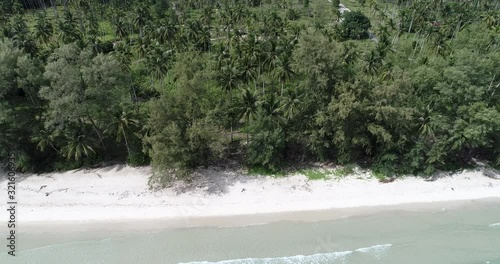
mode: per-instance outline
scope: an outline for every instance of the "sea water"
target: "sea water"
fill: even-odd
[[[333,221],[313,222],[292,222],[288,221],[242,227],[206,227],[149,231],[131,231],[123,230],[119,232],[93,231],[75,233],[51,232],[23,233],[21,227],[17,244],[19,248],[15,257],[8,256],[3,249],[0,254],[0,263],[70,264],[75,263],[115,263],[120,264],[131,263],[206,264],[210,263],[229,264],[283,264],[390,263],[465,263],[500,264],[500,203],[478,203],[462,208],[437,210],[420,212],[401,210],[338,219]]]

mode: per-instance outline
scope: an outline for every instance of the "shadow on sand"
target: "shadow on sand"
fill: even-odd
[[[200,189],[205,191],[209,195],[221,195],[228,192],[229,187],[234,186],[236,182],[246,183],[250,179],[255,179],[255,177],[250,178],[246,176],[241,173],[233,172],[210,168],[212,169],[201,169],[196,171],[192,176],[192,180],[188,181],[177,181],[172,184],[169,188],[171,188],[178,194],[199,190]],[[243,188],[242,191],[246,191]]]

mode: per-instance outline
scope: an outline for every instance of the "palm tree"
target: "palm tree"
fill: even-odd
[[[303,24],[298,25],[292,24],[290,24],[289,29],[292,34],[295,38],[299,38],[300,33],[305,29],[305,25]]]
[[[223,29],[226,33],[226,35],[229,39],[229,35],[232,30],[234,22],[235,23],[236,22],[233,17],[234,16],[233,11],[232,9],[227,6],[220,10],[219,20],[219,24],[222,25]]]
[[[419,131],[421,136],[427,140],[433,139],[434,137],[434,130],[432,124],[432,115],[433,111],[429,104],[428,104],[422,112],[421,110],[422,116],[418,119],[420,119],[421,124],[418,130]]]
[[[210,53],[211,47],[211,37],[210,28],[207,26],[202,26],[201,32],[200,35],[198,42],[198,47],[203,51],[209,51]]]
[[[90,13],[87,16],[86,26],[87,30],[87,37],[88,41],[90,41],[95,42],[97,39],[99,35],[99,23],[97,18],[94,14]]]
[[[364,68],[365,73],[371,74],[372,75],[376,74],[379,69],[382,65],[383,60],[379,53],[375,50],[371,50],[365,57],[365,63],[366,61]]]
[[[275,93],[270,93],[266,95],[261,103],[261,107],[259,108],[263,111],[261,112],[264,116],[268,117],[274,122],[281,124],[285,123],[285,119],[283,118],[281,110],[282,110],[281,103],[276,96]]]
[[[8,32],[8,37],[11,37],[13,42],[15,46],[23,49],[27,52],[33,55],[37,52],[38,48],[34,40],[31,35],[23,16],[19,15],[13,16],[12,27],[9,33],[7,29],[3,29]]]
[[[168,42],[170,49],[172,49],[172,43],[174,43],[175,36],[176,36],[178,31],[177,27],[173,24],[172,23],[163,21],[154,31],[152,37],[156,39],[160,44],[164,44]]]
[[[435,54],[443,56],[445,56],[449,46],[444,35],[438,32],[434,37],[432,43]]]
[[[226,65],[222,66],[220,73],[218,77],[219,82],[224,90],[231,93],[237,86],[238,83],[240,79],[241,73],[239,69],[237,64],[235,64],[234,60],[229,59],[229,60]]]
[[[74,17],[70,10],[64,12],[64,19],[58,21],[58,25],[60,33],[60,37],[64,43],[71,43],[77,41],[81,42],[82,38],[81,33],[78,28],[76,19]]]
[[[223,89],[230,94],[231,105],[233,101],[233,91],[237,86],[239,82],[241,77],[241,73],[238,67],[234,62],[233,60],[229,60],[229,62],[221,68],[220,72],[218,76],[218,80]],[[230,125],[231,133],[231,141],[233,141],[233,127],[232,120]]]
[[[208,7],[204,8],[204,9],[200,19],[202,23],[210,28],[213,18],[213,12],[211,7]]]
[[[15,39],[23,40],[29,37],[29,30],[24,17],[20,15],[15,15],[14,17],[13,15],[12,24],[11,22],[12,27],[10,36],[7,36]]]
[[[152,53],[148,55],[146,63],[148,70],[148,74],[155,80],[160,81],[160,85],[163,86],[163,81],[164,77],[168,74],[169,64],[171,63],[171,59],[172,51],[163,51],[159,48],[155,48]]]
[[[125,20],[121,17],[119,17],[115,20],[114,24],[115,24],[115,36],[122,40],[123,39],[127,38],[128,34],[127,27]]]
[[[279,59],[278,44],[276,40],[275,39],[271,39],[266,43],[268,48],[267,48],[265,52],[262,53],[265,58],[263,61],[263,64],[264,68],[270,71],[274,70]]]
[[[95,152],[89,139],[85,135],[81,134],[77,134],[67,138],[68,142],[61,150],[61,154],[68,159],[80,160],[84,155],[88,157]]]
[[[324,24],[319,21],[315,21],[314,23],[314,27],[315,31],[319,32],[323,30],[324,28]]]
[[[77,9],[82,10],[86,13],[88,13],[90,9],[90,2],[87,0],[72,0],[71,3],[72,1],[74,5]]]
[[[129,143],[128,139],[127,134],[133,131],[134,129],[139,127],[139,120],[135,117],[135,113],[132,111],[122,111],[114,115],[114,120],[110,123],[108,128],[103,132],[112,135],[116,135],[116,141],[121,143],[122,138],[124,139],[126,148],[127,148],[127,153],[130,153]]]
[[[244,83],[247,83],[255,80],[256,78],[255,66],[253,63],[252,59],[248,56],[244,56],[241,60],[242,69],[241,72],[241,78]]]
[[[343,50],[342,54],[343,62],[344,63],[348,65],[353,65],[356,61],[358,59],[359,55],[357,47],[354,43],[350,42],[349,42],[343,46]]]
[[[51,23],[47,20],[46,13],[44,12],[39,12],[37,15],[35,27],[35,37],[41,42],[47,44],[53,34],[53,27]]]
[[[485,22],[488,28],[491,29],[497,25],[498,23],[497,19],[498,17],[498,11],[492,10],[489,11],[481,16],[482,17],[482,21]]]
[[[49,133],[45,130],[40,130],[40,132],[32,137],[31,140],[33,143],[37,143],[37,148],[42,152],[47,148],[45,147],[50,146],[54,151],[59,152],[54,145],[55,137],[54,135]]]
[[[136,51],[139,58],[145,58],[149,50],[149,48],[148,50],[150,44],[149,42],[149,38],[141,37],[140,37],[136,39],[135,46]]]
[[[85,33],[84,16],[85,16],[90,13],[90,4],[88,0],[70,0],[71,3],[74,7],[74,11],[79,22],[80,30],[83,34]]]
[[[121,69],[125,72],[129,72],[130,70],[130,66],[132,54],[130,50],[130,48],[126,43],[122,42],[115,44],[115,49],[111,53],[120,63]]]
[[[119,43],[113,52],[111,52],[120,63],[120,65],[123,71],[127,75],[128,79],[130,93],[132,101],[135,103],[137,98],[134,84],[133,83],[131,69],[130,67],[131,63],[131,59],[133,55],[131,51],[129,46],[124,42],[120,43]]]
[[[219,70],[220,71],[227,61],[230,60],[231,54],[230,56],[229,50],[228,50],[222,45],[218,45],[217,56],[216,55],[217,66],[217,70]]]
[[[296,87],[293,89],[288,90],[286,95],[282,97],[282,100],[281,109],[280,109],[284,116],[288,121],[291,120],[297,116],[299,111],[300,111],[300,106],[303,101],[305,96],[304,93],[298,88]]]
[[[248,88],[246,89],[245,89],[241,95],[240,100],[240,105],[239,109],[240,113],[240,119],[244,119],[247,127],[249,124],[250,119],[256,114],[257,110],[257,98],[254,93],[252,93]],[[247,130],[247,145],[249,142],[249,134]]]
[[[283,95],[284,85],[285,82],[290,80],[295,74],[296,73],[292,70],[291,63],[291,56],[288,56],[290,55],[286,53],[279,57],[277,65],[273,72],[274,77],[280,80],[281,86],[281,96]]]
[[[56,1],[54,0],[50,0],[51,5],[53,9],[54,15],[54,16],[56,19],[57,20],[58,20],[58,16],[57,7],[54,2]]]
[[[132,21],[139,29],[139,36],[142,37],[143,35],[143,29],[151,18],[150,11],[148,5],[143,4],[139,4],[135,10],[134,15],[133,13]]]
[[[252,33],[248,33],[247,37],[243,43],[242,48],[243,52],[245,53],[245,57],[254,65],[258,67],[257,73],[259,76],[262,72],[261,73],[262,68],[261,61],[263,53],[262,48],[262,46],[258,40],[257,42],[255,35]]]
[[[188,41],[188,43],[191,43],[195,45],[196,46],[199,36],[201,30],[201,26],[199,22],[198,21],[188,20],[186,26],[185,28],[184,26],[184,34]]]

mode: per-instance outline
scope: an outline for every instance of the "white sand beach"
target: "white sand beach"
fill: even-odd
[[[405,177],[390,183],[381,183],[367,172],[359,172],[350,176],[328,180],[308,180],[304,175],[293,175],[281,178],[250,176],[243,173],[213,169],[199,170],[197,180],[190,183],[176,182],[164,189],[150,190],[147,179],[151,174],[151,167],[135,168],[121,165],[97,169],[68,171],[63,173],[53,173],[38,175],[17,175],[18,220],[24,225],[49,222],[159,220],[175,220],[182,225],[204,225],[203,217],[234,217],[228,223],[239,225],[249,216],[272,214],[276,215],[257,221],[274,221],[294,218],[298,212],[380,206],[453,201],[462,201],[486,198],[500,198],[500,180],[488,178],[479,170],[463,172],[451,175],[446,175],[434,181],[427,181],[422,178],[412,177]],[[1,176],[0,188],[2,193],[7,193],[7,181]],[[300,218],[306,220],[315,220],[313,215],[302,214]],[[7,219],[6,210],[1,210],[0,218]],[[211,224],[221,224],[212,220]]]

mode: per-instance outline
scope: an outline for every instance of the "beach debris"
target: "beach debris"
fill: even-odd
[[[432,182],[442,178],[450,176],[449,174],[442,172],[435,172],[435,173],[430,176],[430,177],[425,180],[425,181]]]
[[[121,193],[119,196],[118,200],[121,200],[129,197],[129,192],[127,189],[126,191]]]
[[[47,195],[45,196],[48,196],[53,193],[56,192],[63,192],[61,191],[67,192],[69,188],[61,188],[63,189],[59,189],[49,192],[44,193]]]
[[[498,170],[491,168],[485,168],[483,171],[483,175],[490,178],[498,180],[500,180],[500,172]]]
[[[395,181],[397,179],[394,177],[386,177],[388,178],[383,178],[379,180],[379,182],[384,183],[390,183]]]
[[[46,185],[42,185],[38,191],[36,192],[38,192],[44,188],[48,186]]]
[[[490,178],[498,180],[500,179],[500,171],[491,167],[485,163],[475,159],[472,159],[474,163],[475,163],[479,170],[482,170],[483,175]]]

